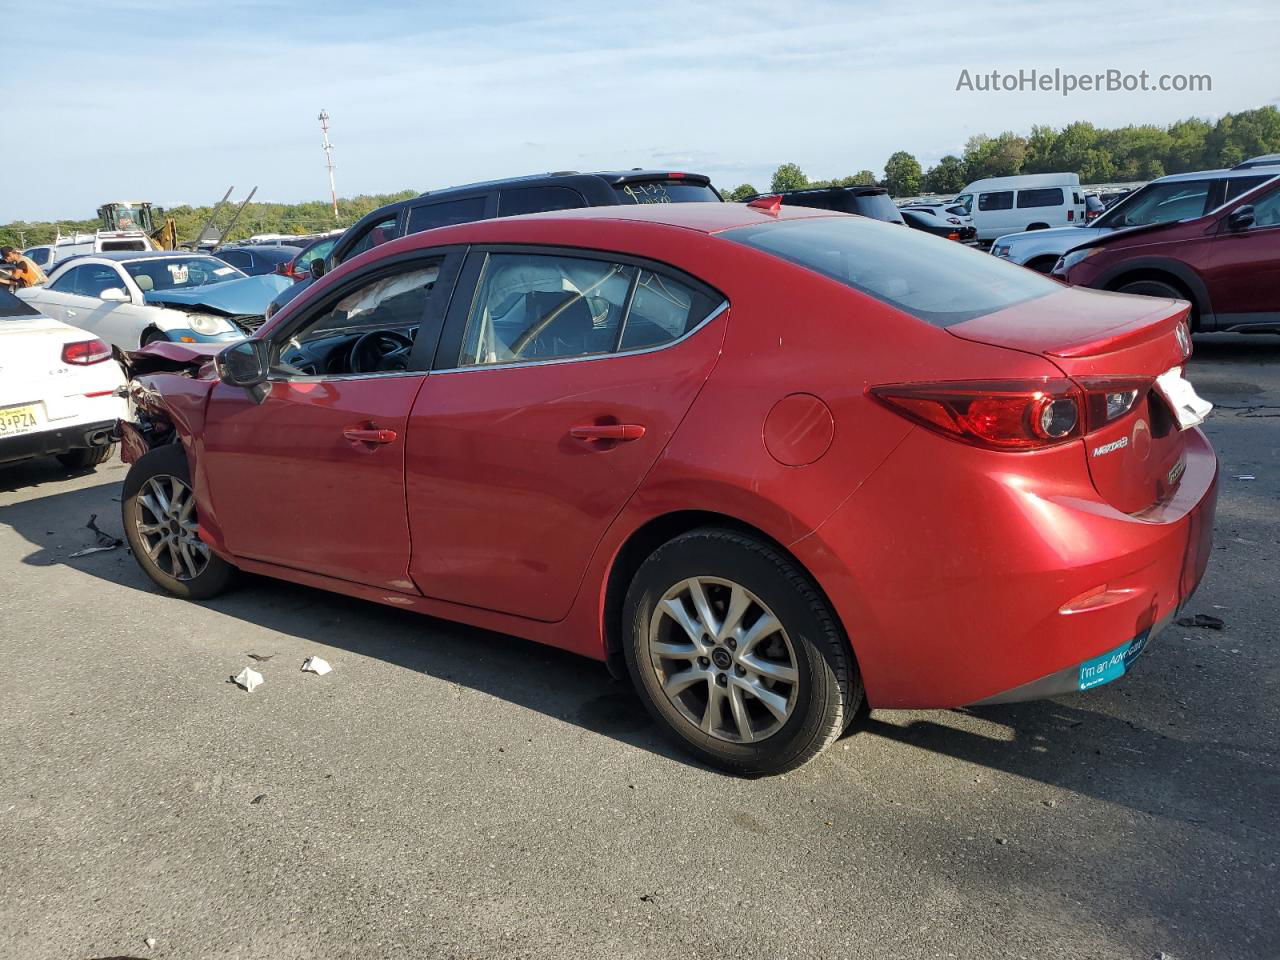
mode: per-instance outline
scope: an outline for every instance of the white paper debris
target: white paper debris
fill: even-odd
[[[322,658],[317,656],[311,656],[306,659],[303,664],[301,669],[305,672],[312,672],[318,675],[324,675],[331,672],[332,668],[330,664]]]
[[[153,949],[157,943],[156,939],[152,937],[147,937],[144,942],[149,949]]]
[[[1247,474],[1245,475],[1238,475],[1233,478],[1240,481],[1251,481],[1256,480],[1256,475]]]
[[[253,669],[246,667],[242,672],[233,678],[234,682],[249,692],[252,692],[255,688],[263,683],[264,679],[262,675]]]
[[[1168,402],[1174,413],[1180,428],[1185,430],[1198,425],[1203,422],[1213,408],[1212,404],[1198,396],[1190,382],[1184,379],[1181,367],[1175,367],[1156,378],[1155,388]]]

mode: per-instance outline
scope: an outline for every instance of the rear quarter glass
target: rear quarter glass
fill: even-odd
[[[620,204],[643,204],[685,202],[720,202],[720,198],[709,184],[688,183],[677,181],[664,180],[658,181],[631,182],[618,185],[614,188]]]
[[[826,276],[932,325],[946,327],[1054,293],[1062,288],[1055,281],[1000,259],[922,231],[903,229],[896,224],[851,217],[823,217],[785,221],[728,230],[722,236]]]

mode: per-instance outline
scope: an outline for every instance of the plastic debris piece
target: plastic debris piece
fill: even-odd
[[[1220,618],[1214,616],[1202,614],[1197,614],[1192,617],[1187,617],[1181,618],[1176,621],[1177,625],[1188,627],[1197,627],[1215,630],[1223,630],[1225,626],[1225,622]]]
[[[258,663],[266,662],[273,658],[276,654],[266,655],[261,655],[249,652],[246,656]]]
[[[262,675],[251,668],[246,667],[242,672],[231,679],[248,692],[252,692],[255,688],[263,683],[264,679]]]
[[[109,546],[98,546],[86,548],[71,554],[70,559],[78,558],[102,552],[108,552],[116,549],[119,545],[119,543]]]
[[[146,946],[150,949],[155,947],[157,942],[156,938],[152,937],[147,937],[144,942]]]
[[[1240,481],[1251,481],[1256,480],[1256,476],[1251,474],[1247,474],[1243,475],[1237,475],[1233,478]]]
[[[257,795],[250,801],[251,805],[257,805],[262,803],[267,797],[266,793]]]
[[[322,658],[317,656],[310,656],[304,662],[301,669],[305,672],[311,672],[321,676],[331,672],[332,668],[330,664]]]
[[[122,545],[123,540],[107,534],[98,528],[96,521],[97,514],[91,514],[89,520],[85,526],[95,533],[97,545],[102,548],[113,548]]]

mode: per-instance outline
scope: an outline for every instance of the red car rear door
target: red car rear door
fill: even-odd
[[[406,465],[409,524],[413,543],[411,576],[427,596],[546,621],[567,615],[594,548],[667,443],[717,362],[727,320],[722,296],[689,277],[624,258],[579,251],[543,251],[491,250],[470,253],[451,311],[434,372],[423,386],[410,417]]]
[[[273,369],[261,400],[249,391],[220,382],[211,393],[199,458],[206,469],[213,508],[229,549],[238,556],[401,591],[414,591],[408,576],[409,537],[404,498],[405,435],[409,413],[433,357],[460,253],[441,256],[411,256],[376,262],[300,309],[297,318],[269,336]]]
[[[1263,322],[1280,322],[1280,184],[1245,194],[1219,222],[1220,228],[1214,239],[1206,275],[1206,279],[1218,329],[1228,328],[1236,325]],[[1253,209],[1253,223],[1233,226],[1230,218],[1247,205]]]

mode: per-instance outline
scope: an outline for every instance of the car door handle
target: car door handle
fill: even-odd
[[[637,424],[594,424],[576,426],[570,429],[570,434],[573,438],[583,440],[627,441],[641,439],[645,434],[645,426]]]
[[[391,429],[371,428],[346,428],[343,432],[343,437],[350,441],[376,444],[386,444],[394,442],[397,438],[397,433]]]

